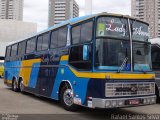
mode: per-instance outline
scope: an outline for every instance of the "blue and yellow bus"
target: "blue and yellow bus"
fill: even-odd
[[[155,75],[152,71],[151,60],[151,44],[149,40],[148,24],[142,21],[126,16],[115,14],[102,13],[73,19],[72,19],[52,27],[47,30],[27,38],[8,45],[6,49],[5,62],[5,70],[4,81],[8,86],[12,87],[13,91],[28,92],[36,95],[58,100],[59,100],[63,107],[67,110],[73,111],[77,109],[77,106],[85,106],[91,108],[114,108],[136,106],[153,104],[156,102],[155,89]]]

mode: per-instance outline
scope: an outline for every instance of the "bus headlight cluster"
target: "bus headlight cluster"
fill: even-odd
[[[110,100],[106,101],[106,108],[112,108],[119,107],[123,107],[124,105],[124,101],[122,100],[115,100],[109,101]]]
[[[154,97],[152,98],[146,98],[143,100],[143,104],[149,104],[156,103],[156,98]]]
[[[127,102],[124,102],[129,100],[121,99],[123,100],[106,100],[105,103],[105,107],[108,108],[115,108],[119,107],[130,106],[129,104],[124,104]],[[140,99],[144,101],[138,104],[142,105],[151,104],[157,103],[156,102],[156,97],[147,97],[149,98],[144,98]]]

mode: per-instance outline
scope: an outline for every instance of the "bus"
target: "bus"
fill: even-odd
[[[69,20],[54,26],[49,29],[27,38],[10,44],[6,47],[4,83],[11,87],[15,91],[26,92],[40,96],[60,101],[61,105],[68,111],[75,111],[79,106],[83,106],[95,109],[98,108],[116,108],[137,106],[154,104],[156,102],[155,87],[155,76],[151,66],[151,44],[149,40],[148,27],[149,25],[143,21],[137,20],[129,16],[125,16],[117,14],[103,13],[90,15]]]
[[[152,47],[151,52],[152,64],[152,68],[156,75],[156,79],[155,80],[156,84],[155,86],[156,90],[155,88],[156,92],[155,90],[157,98],[157,100],[158,104],[160,101],[160,43],[159,41],[158,43],[159,39],[153,39],[151,49]]]
[[[4,60],[0,60],[0,78],[2,78],[4,74]]]

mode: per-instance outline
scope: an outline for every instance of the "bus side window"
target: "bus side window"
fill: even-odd
[[[51,43],[50,48],[52,48],[53,49],[58,47],[58,30],[54,31],[51,33]]]
[[[93,34],[92,36],[93,30],[93,21],[88,21],[90,22],[83,23],[79,25],[72,28],[72,43],[73,45],[77,44],[90,42],[92,39]]]
[[[11,55],[13,57],[17,56],[17,48],[18,44],[16,44],[12,46]]]
[[[18,56],[21,56],[25,54],[26,42],[27,41],[22,41],[24,42],[19,43],[18,48]]]
[[[33,38],[29,40],[28,39],[27,44],[26,53],[30,53],[35,51],[36,43],[36,38]]]
[[[73,27],[72,30],[72,44],[75,44],[73,45],[78,44],[80,43],[80,38],[81,26],[75,26],[77,27]]]
[[[58,47],[65,47],[67,42],[67,27],[64,27],[59,29],[58,40]]]
[[[9,60],[11,52],[11,46],[7,47],[6,51],[6,55],[5,60]]]
[[[37,46],[37,51],[41,51],[42,49],[42,44],[43,40],[42,36],[40,36],[38,37]]]
[[[84,60],[83,56],[84,57],[83,53],[84,45],[78,45],[80,46],[76,46],[72,47],[70,51],[69,64],[76,68],[80,70],[91,70],[91,45],[87,45],[89,48],[89,56],[88,54],[89,59],[85,60]]]
[[[46,33],[38,37],[37,47],[37,51],[46,50],[48,49],[49,39],[49,33]]]
[[[65,47],[67,43],[67,27],[66,26],[64,27],[57,29],[59,30],[52,31],[51,36],[51,43],[50,48],[52,49],[56,48]]]
[[[93,26],[93,22],[91,21],[92,22],[88,22],[84,24],[82,24],[81,31],[81,43],[90,42],[92,39]]]
[[[42,50],[47,50],[48,49],[49,41],[49,33],[45,33],[47,34],[43,34],[43,39],[42,46]]]

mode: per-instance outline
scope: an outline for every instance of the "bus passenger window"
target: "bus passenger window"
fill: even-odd
[[[93,22],[88,22],[84,24],[83,24],[81,28],[81,42],[83,43],[88,42],[92,40],[92,34]]]
[[[37,51],[41,51],[42,50],[42,46],[43,40],[42,36],[39,36],[38,38],[37,47]]]
[[[12,57],[17,55],[17,48],[18,44],[16,44],[12,46],[11,55]]]
[[[26,41],[22,41],[24,42],[19,43],[18,48],[18,54],[19,56],[25,54]]]
[[[8,48],[7,46],[6,55],[6,60],[10,60],[9,59],[11,52],[11,46],[9,46]]]
[[[79,44],[80,42],[80,28],[82,27],[79,26],[75,26],[77,27],[72,28],[72,44]]]
[[[76,26],[72,28],[72,44],[75,44],[73,45],[77,44],[89,42],[92,40],[93,25],[93,21],[89,21],[89,22],[84,23],[80,25]]]
[[[37,51],[46,50],[48,49],[49,39],[49,33],[45,33],[47,34],[43,34],[43,36],[39,36],[38,38],[37,47]]]
[[[58,47],[65,47],[66,46],[67,38],[67,27],[63,27],[65,28],[61,28],[59,29],[58,40]]]
[[[50,46],[52,49],[61,47],[65,47],[67,43],[67,27],[63,27],[59,29],[52,32],[51,35],[51,46]]]
[[[42,50],[47,50],[48,49],[49,37],[49,33],[45,34],[44,33],[43,37]]]
[[[36,38],[32,38],[32,39],[27,41],[27,46],[26,53],[30,53],[35,51],[36,42]]]
[[[51,33],[51,46],[49,47],[53,48],[57,48],[58,46],[58,30],[54,31]]]

